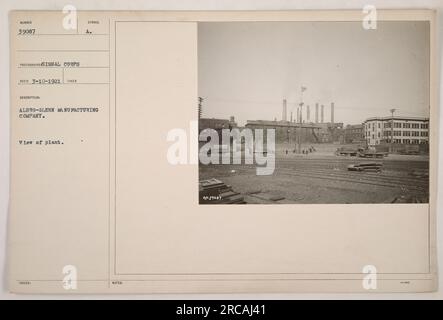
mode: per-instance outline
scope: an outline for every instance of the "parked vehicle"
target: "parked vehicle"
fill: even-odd
[[[384,152],[378,151],[377,152],[375,148],[359,148],[358,151],[358,155],[359,157],[368,158],[381,158],[386,157],[388,156],[388,152]]]

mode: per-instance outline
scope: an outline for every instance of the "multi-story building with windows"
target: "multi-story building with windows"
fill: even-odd
[[[393,117],[376,117],[367,119],[363,123],[363,128],[365,139],[368,145],[372,146],[384,143],[391,143],[391,138],[393,143],[404,144],[428,144],[429,138],[429,118],[411,117],[402,117],[397,116]]]
[[[347,125],[344,129],[343,135],[343,139],[344,143],[359,143],[363,141],[364,141],[365,137],[363,127],[365,127],[361,124],[357,124],[359,125]]]

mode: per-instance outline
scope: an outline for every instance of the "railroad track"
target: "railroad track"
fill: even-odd
[[[391,180],[385,179],[380,179],[380,177],[373,175],[369,175],[366,173],[362,173],[361,175],[344,173],[343,174],[330,172],[330,171],[320,173],[316,170],[286,169],[279,168],[275,170],[277,174],[282,174],[292,176],[297,176],[335,181],[347,182],[352,183],[387,187],[399,189],[406,188],[424,193],[428,193],[428,183],[424,181],[420,182],[415,180],[413,181],[402,179]]]
[[[413,160],[409,161],[399,160],[392,160],[370,159],[357,158],[351,159],[337,159],[333,158],[329,159],[318,159],[312,158],[300,159],[290,159],[278,158],[275,163],[284,165],[288,164],[296,164],[300,165],[304,164],[315,165],[344,165],[353,164],[361,162],[374,162],[381,163],[385,166],[389,167],[393,167],[401,169],[406,168],[410,168],[412,163],[416,169],[428,169],[429,165],[427,161],[419,161]]]
[[[382,181],[391,182],[406,183],[414,185],[419,184],[427,185],[429,182],[428,178],[424,177],[408,177],[394,176],[381,173],[361,172],[356,173],[354,172],[350,172],[346,169],[335,171],[333,169],[311,168],[277,168],[277,170],[296,170],[304,172],[309,172],[320,173],[328,175],[351,177],[359,179],[374,179]]]
[[[375,160],[370,162],[377,162],[383,164],[383,171],[378,173],[362,172],[350,172],[346,169],[349,164],[368,161],[352,159],[282,159],[276,159],[276,168],[274,174],[278,174],[285,175],[345,182],[386,187],[400,189],[404,188],[427,194],[429,191],[429,178],[425,176],[419,176],[415,177],[407,176],[390,175],[383,172],[387,170],[407,174],[409,172],[417,170],[424,173],[428,173],[428,163],[424,161],[412,161],[393,160],[385,161]],[[248,174],[255,175],[255,165],[228,165],[228,168],[222,168],[227,173],[223,176],[230,176],[230,170],[234,170],[238,174]]]

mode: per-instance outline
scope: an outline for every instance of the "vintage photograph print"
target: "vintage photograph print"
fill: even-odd
[[[429,203],[430,31],[429,21],[378,21],[375,28],[366,28],[362,22],[330,22],[203,22],[198,24],[199,204],[298,204]]]

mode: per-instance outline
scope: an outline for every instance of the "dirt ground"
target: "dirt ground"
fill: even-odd
[[[348,203],[427,203],[429,198],[429,157],[424,155],[390,155],[381,159],[368,159],[356,157],[337,156],[333,153],[339,145],[314,145],[316,152],[305,154],[297,154],[290,151],[286,154],[286,147],[279,146],[276,150],[276,161],[274,174],[267,176],[256,176],[256,165],[199,165],[199,180],[216,178],[228,185],[235,191],[243,195],[246,203],[251,204],[299,203],[307,204]],[[348,171],[347,167],[351,164],[358,164],[364,162],[376,162],[382,164],[381,172],[362,172]]]

